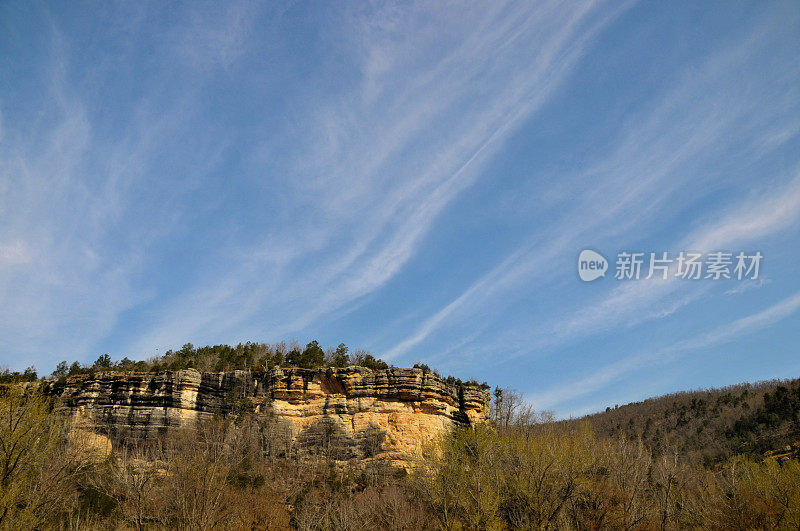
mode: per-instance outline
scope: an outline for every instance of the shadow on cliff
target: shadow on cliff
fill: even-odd
[[[323,417],[312,424],[298,434],[295,443],[298,450],[336,460],[361,459],[373,457],[380,453],[387,436],[386,431],[373,424],[363,431],[350,434],[344,430],[340,421],[333,417]]]

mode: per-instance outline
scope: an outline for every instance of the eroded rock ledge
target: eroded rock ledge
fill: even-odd
[[[221,373],[201,373],[193,369],[155,373],[106,372],[70,377],[61,388],[53,388],[65,409],[74,417],[76,425],[117,440],[154,437],[191,424],[199,419],[248,411],[253,412],[282,445],[284,452],[328,452],[337,459],[383,459],[402,465],[420,454],[425,443],[452,426],[462,426],[485,421],[488,415],[489,393],[473,384],[448,384],[441,378],[420,369],[396,368],[375,371],[362,367],[318,369],[279,368],[264,372],[236,371]]]

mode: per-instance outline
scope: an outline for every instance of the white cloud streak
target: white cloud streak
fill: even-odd
[[[178,106],[166,109],[146,85],[142,84],[143,100],[131,103],[131,112],[123,128],[108,133],[110,122],[103,117],[116,111],[113,105],[102,108],[104,94],[95,86],[82,86],[75,80],[96,75],[112,85],[118,68],[98,63],[90,72],[79,70],[80,52],[46,7],[42,7],[40,30],[47,59],[30,65],[38,77],[37,92],[28,94],[30,103],[14,109],[18,116],[13,126],[5,129],[0,150],[0,265],[0,350],[10,356],[2,363],[36,365],[44,373],[61,358],[85,359],[97,354],[98,344],[109,335],[124,313],[153,295],[152,288],[139,284],[150,245],[169,231],[153,213],[158,203],[140,195],[139,190],[147,184],[153,162],[191,116],[193,93],[187,92]],[[1,98],[0,104],[8,104],[8,98]]]
[[[742,65],[752,60],[753,51],[764,45],[770,25],[763,25],[741,44],[713,55],[697,66],[688,67],[657,105],[624,126],[610,153],[581,172],[563,179],[556,187],[581,191],[570,196],[570,205],[559,220],[542,228],[522,247],[464,291],[461,295],[421,323],[413,332],[388,350],[389,358],[397,358],[415,347],[451,320],[467,319],[481,308],[495,303],[523,282],[534,283],[564,272],[551,266],[560,258],[572,255],[588,243],[614,239],[621,241],[645,238],[647,230],[658,230],[658,215],[685,199],[681,197],[687,189],[695,190],[711,178],[703,173],[703,162],[729,148],[743,120],[765,125],[752,132],[751,144],[760,145],[785,129],[783,101],[767,105],[753,97],[759,86],[731,90],[731,76],[740,76]],[[620,286],[601,301],[587,302],[591,309],[577,309],[572,317],[548,323],[527,335],[525,342],[530,348],[541,348],[622,325],[629,327],[650,319],[664,317],[702,295],[702,291],[685,283],[652,281]],[[793,226],[800,212],[800,176],[777,192],[754,193],[747,201],[717,212],[717,219],[688,235],[675,249],[718,250],[728,245],[744,244]],[[542,191],[543,197],[560,197],[565,194]]]
[[[533,393],[527,397],[537,408],[551,409],[576,398],[596,392],[612,384],[631,372],[644,367],[651,367],[673,361],[691,353],[700,354],[702,350],[729,342],[741,337],[764,329],[796,313],[800,308],[800,291],[766,309],[718,327],[710,331],[676,343],[668,347],[660,349],[655,352],[647,352],[628,357],[594,372],[591,376],[539,393]]]
[[[218,286],[190,294],[186,302],[165,309],[164,323],[132,348],[139,351],[152,345],[173,343],[178,337],[193,337],[200,331],[217,330],[223,334],[255,314],[279,311],[285,316],[270,326],[270,334],[285,334],[304,329],[314,321],[379,289],[397,274],[411,258],[441,212],[479,177],[482,166],[512,132],[543,104],[577,64],[591,40],[623,7],[598,15],[592,3],[569,7],[558,4],[493,4],[484,11],[474,4],[458,18],[437,7],[417,7],[408,12],[371,12],[347,21],[359,45],[361,83],[335,100],[312,106],[309,114],[300,116],[324,137],[300,138],[305,154],[290,170],[303,177],[294,182],[295,194],[319,198],[313,226],[303,232],[315,235],[306,243],[304,235],[291,243],[296,247],[282,269],[272,272],[282,285],[277,292],[272,284],[258,286],[251,275],[264,273],[259,261],[272,253],[261,248],[249,249],[249,271],[233,270],[221,284],[236,286],[229,296],[210,305]],[[321,266],[309,271],[295,266],[322,252],[326,258]],[[181,319],[203,303],[203,316]],[[245,301],[232,312],[225,301]],[[476,95],[476,83],[489,85]],[[443,51],[434,51],[444,35]]]

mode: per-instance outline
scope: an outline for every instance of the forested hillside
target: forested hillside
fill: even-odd
[[[796,447],[800,439],[800,379],[764,381],[753,384],[740,384],[718,389],[699,390],[676,393],[622,406],[609,407],[605,411],[579,419],[589,421],[598,434],[612,437],[621,435],[631,439],[639,438],[658,455],[673,451],[709,466],[722,462],[736,454],[759,455],[769,451],[783,451],[790,445]]]

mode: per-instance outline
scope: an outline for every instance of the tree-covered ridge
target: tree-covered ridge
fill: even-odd
[[[103,354],[92,364],[82,364],[76,361],[71,363],[64,361],[59,362],[50,377],[58,379],[76,375],[107,371],[134,372],[155,372],[193,368],[203,372],[221,372],[237,370],[263,371],[281,367],[316,368],[328,367],[341,368],[351,366],[365,367],[374,370],[388,369],[392,366],[366,350],[356,349],[352,351],[343,343],[334,348],[323,349],[315,339],[302,347],[296,342],[271,344],[260,342],[250,342],[240,343],[235,346],[224,344],[200,347],[188,343],[178,350],[169,350],[162,355],[136,361],[125,357],[115,361],[109,354]],[[474,379],[465,382],[453,376],[442,377],[438,371],[418,362],[413,366],[442,379],[447,383],[455,385],[473,385],[488,389],[489,385],[485,382],[480,384]],[[0,373],[0,383],[7,382],[33,381],[37,379],[36,368],[30,367],[24,373],[5,371]]]
[[[719,389],[711,389],[677,393],[622,406],[608,407],[606,411],[585,417],[601,435],[641,440],[657,454],[676,451],[710,466],[723,462],[737,454],[757,455],[800,443],[800,379],[788,380],[776,380],[751,384],[740,384]]]
[[[360,349],[350,352],[347,346],[343,343],[334,348],[323,349],[315,339],[303,347],[294,342],[287,344],[283,342],[273,345],[268,343],[252,342],[240,343],[235,346],[223,344],[196,348],[192,343],[187,343],[179,350],[169,350],[161,356],[155,356],[145,360],[134,361],[127,357],[114,361],[109,354],[103,354],[91,365],[81,364],[77,361],[70,364],[66,361],[59,362],[51,377],[58,378],[79,374],[104,371],[121,371],[154,372],[169,370],[196,369],[202,372],[215,371],[249,370],[260,371],[281,367],[297,367],[304,368],[361,366],[376,370],[389,368],[389,364],[370,353]]]
[[[16,371],[12,371],[7,368],[0,369],[0,384],[19,382],[29,382],[36,381],[38,378],[37,369],[32,366],[27,368],[22,372]]]

